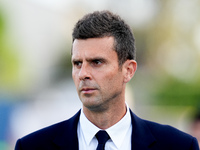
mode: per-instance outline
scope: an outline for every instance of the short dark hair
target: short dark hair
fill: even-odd
[[[135,59],[135,40],[132,32],[130,28],[118,15],[114,14],[109,11],[95,11],[95,12],[87,14],[81,19],[77,22],[73,30],[72,36],[73,38],[73,42],[76,38],[77,39],[99,38],[109,36],[113,36],[114,38],[114,49],[117,53],[118,57],[119,65],[121,65],[128,59]]]

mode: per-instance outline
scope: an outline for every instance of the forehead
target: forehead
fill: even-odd
[[[82,57],[101,56],[112,55],[117,53],[114,50],[114,38],[112,37],[104,37],[102,38],[98,38],[80,39],[75,39],[73,43],[72,52],[72,58],[75,57]]]

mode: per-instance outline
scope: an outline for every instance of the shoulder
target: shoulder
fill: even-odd
[[[193,149],[197,150],[198,148],[197,139],[192,136],[184,132],[173,127],[169,125],[165,125],[149,121],[145,120],[144,121],[147,125],[156,139],[158,143],[162,143],[163,144],[167,143],[168,145],[172,147],[177,146],[177,148],[180,147],[178,148],[182,147],[182,149]]]
[[[79,117],[79,112],[72,117],[67,120],[57,123],[41,129],[34,132],[24,137],[25,138],[27,138],[37,136],[41,137],[46,136],[44,137],[49,137],[49,138],[55,135],[62,134],[63,132],[63,130],[67,130],[71,131],[71,130],[74,126],[74,125],[78,123]]]
[[[150,121],[144,120],[144,121],[154,135],[157,137],[164,138],[162,139],[168,138],[170,137],[171,139],[175,138],[177,138],[175,139],[186,140],[194,138],[190,135],[169,125],[165,125]],[[161,136],[164,135],[166,136]],[[168,140],[169,142],[169,139]]]
[[[72,134],[77,131],[76,130],[79,118],[80,111],[71,118],[67,120],[54,124],[36,131],[29,134],[17,140],[16,147],[20,147],[20,145],[24,145],[21,147],[29,147],[32,145],[39,145],[41,146],[48,143],[48,145],[51,145],[56,138],[59,137],[63,136],[64,134],[64,133],[68,133],[66,135],[70,136],[70,134]]]
[[[151,135],[152,139],[153,137],[156,144],[154,145],[156,146],[161,147],[163,146],[167,148],[165,149],[187,149],[198,150],[198,144],[196,138],[188,134],[169,125],[160,124],[158,123],[142,119],[138,117],[133,113],[131,112],[132,117],[133,129],[138,135],[147,135],[145,136]],[[136,129],[133,128],[135,127]]]

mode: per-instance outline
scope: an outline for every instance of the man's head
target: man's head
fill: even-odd
[[[109,110],[119,110],[116,108],[125,108],[125,87],[126,83],[130,81],[136,71],[137,65],[136,61],[132,59],[134,59],[134,39],[130,29],[128,27],[118,16],[111,14],[113,13],[102,11],[104,12],[95,12],[91,14],[87,15],[76,24],[74,30],[73,35],[72,58],[73,69],[72,70],[72,76],[76,86],[79,97],[83,104],[83,110],[85,114],[87,110],[98,112]]]
[[[135,60],[135,44],[134,46],[135,41],[134,37],[130,28],[119,16],[112,13],[108,11],[97,11],[93,13],[91,13],[86,15],[81,19],[76,24],[72,34],[73,38],[73,42],[76,39],[101,38],[99,37],[110,37],[110,36],[114,37],[114,42],[113,49],[117,52],[119,64],[121,66],[127,59],[134,60]]]

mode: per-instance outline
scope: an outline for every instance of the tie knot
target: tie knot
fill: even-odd
[[[105,146],[105,144],[110,138],[110,137],[106,131],[102,130],[101,130],[99,131],[98,131],[96,135],[95,135],[97,139],[99,144],[104,144]]]

